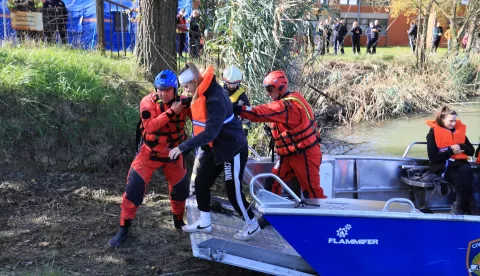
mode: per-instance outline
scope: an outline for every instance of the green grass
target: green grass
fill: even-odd
[[[0,52],[0,118],[0,141],[4,147],[17,141],[34,141],[40,137],[50,136],[58,138],[69,148],[77,146],[81,138],[92,129],[98,129],[114,139],[128,134],[132,135],[134,126],[138,117],[138,102],[151,86],[141,78],[142,73],[132,58],[115,59],[102,56],[99,52],[52,47],[45,48],[1,47]]]
[[[354,55],[351,46],[344,46],[345,55],[333,55],[333,47],[330,47],[330,56],[329,54],[322,56],[317,53],[316,51],[315,55],[317,55],[317,59],[330,60],[352,61],[363,60],[376,59],[380,59],[386,61],[391,61],[405,59],[411,59],[415,57],[415,56],[412,52],[410,47],[377,47],[377,51],[376,55],[370,55],[366,54],[366,47],[361,47],[361,55]],[[428,57],[438,58],[439,57],[443,57],[447,52],[447,48],[438,48],[437,54],[431,54],[427,48]]]

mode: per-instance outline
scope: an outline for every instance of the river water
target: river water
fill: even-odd
[[[409,144],[413,142],[426,142],[426,138],[429,128],[424,121],[434,118],[434,114],[428,114],[409,118],[399,118],[372,124],[365,123],[361,125],[357,125],[350,129],[346,128],[341,128],[329,133],[333,138],[352,143],[360,143],[355,146],[346,154],[358,155],[381,156],[402,156]],[[454,109],[459,113],[458,119],[467,125],[467,136],[472,144],[479,143],[480,137],[480,98],[475,98],[469,103],[454,105]],[[414,145],[407,156],[409,157],[427,158],[426,145]]]

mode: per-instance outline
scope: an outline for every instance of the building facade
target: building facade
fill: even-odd
[[[319,0],[314,4],[320,10],[324,9],[321,13],[320,20],[324,20],[328,17],[337,17],[343,20],[349,32],[351,30],[353,22],[357,21],[363,32],[361,39],[361,45],[366,45],[367,41],[366,32],[370,22],[374,22],[375,20],[379,20],[379,25],[383,28],[379,38],[378,46],[409,46],[409,41],[407,33],[410,26],[410,22],[407,22],[407,18],[401,15],[396,18],[391,18],[388,8],[384,8],[388,5],[388,0],[384,6],[375,6],[375,4],[380,2],[377,0],[339,0],[327,2],[328,0]],[[351,45],[351,35],[345,38],[345,45]],[[330,13],[325,13],[326,5],[330,11]]]

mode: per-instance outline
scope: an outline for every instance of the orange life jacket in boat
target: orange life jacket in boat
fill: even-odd
[[[464,144],[466,139],[466,126],[459,120],[457,120],[454,131],[453,132],[445,128],[440,126],[433,120],[426,121],[427,125],[433,128],[436,144],[440,151],[445,150],[449,147],[455,144]],[[464,153],[458,153],[460,154],[455,154],[450,157],[456,160],[468,159],[468,156]]]

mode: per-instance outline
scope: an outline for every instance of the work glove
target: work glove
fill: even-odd
[[[192,99],[192,97],[188,97],[186,98],[182,98],[181,101],[182,105],[186,107],[186,108],[190,107]]]
[[[178,148],[180,147],[175,147],[174,149],[170,150],[169,155],[170,159],[173,160],[177,160],[180,155],[183,152]]]

